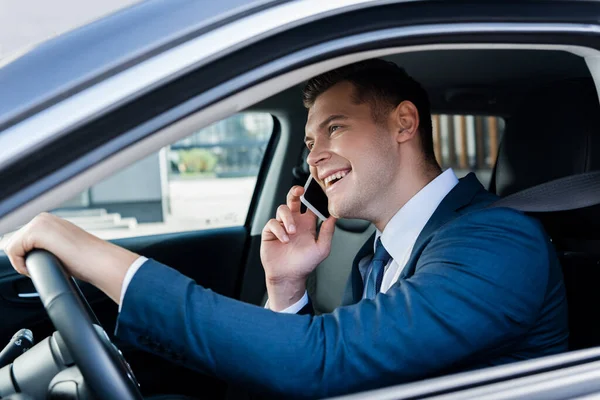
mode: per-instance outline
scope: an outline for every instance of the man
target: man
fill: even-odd
[[[308,162],[312,173],[327,193],[331,217],[321,225],[317,236],[315,214],[300,212],[301,187],[294,187],[262,232],[261,257],[265,271],[269,300],[267,309],[241,303],[206,290],[170,268],[99,239],[58,218],[43,213],[13,236],[6,249],[14,268],[25,274],[24,256],[33,248],[42,248],[54,253],[74,276],[94,284],[121,306],[116,336],[148,350],[149,341],[187,355],[184,364],[256,390],[287,397],[322,397],[400,383],[445,373],[510,362],[565,351],[568,337],[565,292],[557,256],[538,222],[512,209],[488,207],[497,198],[484,190],[473,174],[459,181],[450,169],[442,174],[433,153],[430,107],[425,91],[400,68],[378,59],[347,66],[312,79],[305,88],[304,99],[308,112],[305,141],[310,151]],[[371,221],[378,230],[356,256],[343,305],[331,314],[312,316],[305,288],[306,277],[329,253],[336,218],[361,218]]]

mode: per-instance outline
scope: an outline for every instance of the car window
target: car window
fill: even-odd
[[[273,116],[266,113],[241,113],[220,121],[168,146],[91,187],[50,212],[67,219],[88,231],[104,239],[109,239],[244,225],[268,142],[274,130]],[[9,233],[0,242],[9,238]]]
[[[434,148],[437,160],[443,169],[452,168],[458,177],[462,177],[470,172],[474,172],[485,187],[489,187],[492,172],[496,159],[499,145],[505,126],[504,118],[493,116],[449,114],[435,114],[432,116]]]

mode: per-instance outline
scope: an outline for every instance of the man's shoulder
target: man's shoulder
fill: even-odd
[[[415,272],[431,271],[442,266],[443,274],[447,275],[457,273],[459,277],[465,272],[482,276],[495,281],[508,283],[517,278],[527,276],[527,281],[536,280],[543,284],[548,278],[548,268],[552,268],[557,263],[552,244],[538,221],[517,210],[506,208],[483,208],[459,216],[438,229],[420,251]],[[545,290],[545,284],[538,287]]]
[[[481,227],[490,226],[496,226],[500,228],[506,228],[512,231],[517,229],[521,230],[526,229],[529,231],[543,233],[544,229],[539,220],[534,217],[530,216],[519,210],[507,207],[494,207],[491,203],[486,206],[469,210],[459,215],[443,228],[448,228],[454,226],[477,226]]]
[[[467,238],[471,241],[485,240],[498,245],[509,245],[518,241],[522,244],[523,242],[536,243],[540,246],[547,247],[551,245],[550,240],[539,220],[518,210],[505,207],[490,207],[493,202],[486,206],[470,210],[457,216],[439,229],[434,236],[438,238],[450,237],[457,238]]]
[[[485,189],[481,188],[471,200],[467,206],[457,211],[456,219],[454,218],[442,228],[450,228],[464,226],[495,226],[499,228],[506,228],[512,230],[517,228],[524,229],[530,232],[545,235],[545,231],[539,220],[519,210],[507,207],[495,207],[493,204],[501,198],[497,195],[492,193]]]

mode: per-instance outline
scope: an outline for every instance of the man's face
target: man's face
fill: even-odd
[[[340,82],[319,96],[309,110],[306,131],[305,141],[311,151],[307,159],[312,176],[316,178],[328,197],[330,214],[338,218],[352,218],[371,219],[377,216],[379,205],[385,201],[386,188],[392,186],[397,173],[398,159],[397,143],[394,134],[388,130],[385,123],[375,123],[370,103],[354,104],[354,86],[348,82]]]

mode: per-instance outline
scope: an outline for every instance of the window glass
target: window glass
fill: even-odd
[[[265,113],[240,113],[209,126],[149,156],[95,185],[51,212],[71,221],[88,231],[104,239],[108,239],[244,225],[256,183],[257,177],[274,125],[273,117]]]
[[[457,176],[461,177],[470,172],[474,172],[482,184],[488,188],[491,178],[491,174],[496,160],[499,144],[506,124],[502,118],[494,116],[441,114],[432,115],[434,150],[438,161],[442,169],[453,168]]]

